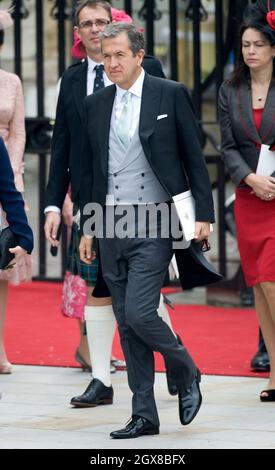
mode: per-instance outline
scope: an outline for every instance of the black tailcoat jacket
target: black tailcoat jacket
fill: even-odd
[[[139,128],[139,136],[146,158],[162,186],[171,197],[186,190],[191,189],[195,202],[196,220],[214,222],[214,213],[212,195],[212,190],[205,161],[203,157],[199,140],[199,132],[195,117],[192,111],[189,95],[185,87],[178,83],[172,81],[154,77],[145,73],[142,95]],[[108,152],[110,123],[116,90],[116,86],[112,85],[84,99],[83,131],[83,144],[81,157],[80,205],[82,210],[88,202],[95,202],[104,206],[108,187]],[[184,289],[208,284],[220,280],[220,276],[206,260],[202,254],[198,244],[192,243],[190,248],[185,250],[176,250],[176,256],[182,285]],[[160,115],[168,115],[163,119],[156,119]],[[82,214],[82,226],[86,219]]]

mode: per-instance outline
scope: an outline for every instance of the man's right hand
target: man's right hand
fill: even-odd
[[[93,242],[93,238],[84,236],[82,236],[80,242],[79,249],[80,257],[81,261],[82,261],[87,264],[91,264],[92,260],[96,258],[95,252],[93,251],[92,250]]]
[[[61,222],[61,217],[59,213],[54,211],[49,211],[51,212],[46,213],[46,218],[44,227],[45,235],[46,239],[49,241],[52,246],[58,246],[60,242],[56,239],[59,226]]]

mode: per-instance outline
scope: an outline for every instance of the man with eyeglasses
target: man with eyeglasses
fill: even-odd
[[[58,246],[57,233],[61,220],[61,210],[69,185],[71,185],[71,195],[74,206],[74,214],[78,208],[80,185],[80,161],[82,122],[82,111],[83,101],[86,96],[102,88],[112,84],[104,72],[102,64],[101,43],[99,35],[112,20],[111,7],[107,1],[91,0],[79,3],[75,13],[75,32],[81,40],[87,55],[87,60],[71,66],[63,75],[61,83],[52,142],[51,159],[49,178],[46,194],[46,209],[45,234],[48,241],[54,246]],[[93,379],[85,392],[81,395],[72,399],[71,404],[77,407],[91,407],[100,404],[111,404],[113,400],[113,390],[111,385],[110,368],[110,360],[113,337],[116,325],[108,289],[97,292],[97,297],[92,295],[97,275],[98,265],[94,262],[91,267],[87,265],[79,272],[72,274],[78,274],[86,281],[88,289],[87,303],[85,309],[85,317],[87,329],[87,334],[93,370]],[[143,65],[147,72],[156,76],[164,77],[160,62],[151,56],[146,56]],[[168,386],[170,393],[177,394],[177,388],[173,383],[169,373],[167,373]],[[82,267],[78,251],[73,254],[76,259],[75,264]],[[167,316],[162,318],[169,323],[170,319],[163,304],[162,311]],[[78,238],[75,223],[73,229],[73,237]]]

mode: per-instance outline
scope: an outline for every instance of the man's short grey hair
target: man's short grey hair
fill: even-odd
[[[110,38],[114,38],[118,36],[123,33],[127,34],[129,42],[129,46],[135,57],[140,50],[145,48],[145,42],[144,38],[143,33],[136,29],[135,25],[123,22],[118,22],[116,23],[112,23],[106,26],[104,30],[100,35],[101,40]]]

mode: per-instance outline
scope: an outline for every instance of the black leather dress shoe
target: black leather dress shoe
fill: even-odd
[[[258,372],[269,372],[270,370],[270,364],[269,357],[267,352],[263,352],[259,350],[251,360],[251,361],[250,365],[252,370]]]
[[[113,390],[112,386],[106,387],[101,381],[97,379],[93,379],[90,383],[85,391],[82,395],[75,397],[71,398],[71,404],[75,407],[94,407],[100,405],[107,405],[113,403]]]
[[[159,426],[154,425],[144,417],[137,416],[133,416],[128,424],[123,429],[116,431],[110,432],[110,437],[117,439],[124,439],[135,438],[146,435],[152,435],[159,434]]]
[[[174,381],[172,377],[172,375],[168,365],[166,363],[166,376],[168,391],[170,395],[174,396],[178,394],[178,387],[176,383]],[[182,342],[180,337],[177,333],[177,339],[179,344],[182,345]]]
[[[202,396],[200,390],[199,384],[201,377],[200,371],[197,369],[197,375],[188,389],[179,389],[179,413],[180,421],[182,425],[187,425],[194,419],[200,408],[202,401]]]
[[[270,363],[269,358],[264,340],[261,330],[262,329],[259,329],[259,333],[258,350],[251,360],[250,365],[252,370],[258,372],[269,372],[270,370]]]

